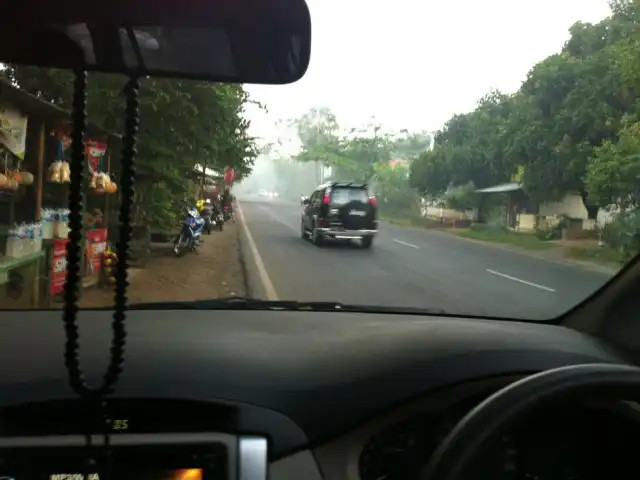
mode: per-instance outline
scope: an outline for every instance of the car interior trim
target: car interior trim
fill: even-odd
[[[405,421],[425,415],[429,416],[450,413],[450,409],[476,398],[480,401],[482,397],[487,397],[516,381],[526,378],[526,374],[509,375],[469,382],[430,393],[420,398],[373,419],[341,436],[322,445],[313,450],[312,454],[324,478],[352,480],[360,480],[360,458],[368,442],[378,434]],[[640,424],[640,406],[637,402],[621,400],[607,401],[585,399],[583,403],[589,408],[604,410],[628,416],[630,420]],[[279,467],[279,463],[290,460],[288,458],[273,463],[273,473],[287,469]],[[290,480],[287,476],[276,476],[277,480]]]
[[[238,440],[238,449],[239,453],[238,458],[239,462],[238,469],[238,480],[266,480],[268,476],[268,443],[266,438],[254,436],[241,436]]]
[[[269,466],[269,480],[322,480],[325,478],[322,473],[319,465],[314,454],[311,450],[306,449],[293,454],[273,462]]]
[[[194,433],[120,434],[108,436],[110,445],[115,446],[153,445],[172,444],[193,444],[222,443],[226,445],[230,452],[235,453],[238,439],[235,435],[222,433],[196,432]],[[87,438],[83,435],[60,435],[58,436],[18,437],[0,437],[0,448],[60,447],[85,446]],[[95,446],[104,446],[104,435],[91,435],[91,444]]]
[[[257,436],[238,436],[222,433],[199,432],[195,433],[124,434],[110,435],[109,442],[112,447],[129,446],[208,444],[223,443],[228,453],[229,479],[248,480],[266,480],[268,475],[268,443],[266,438]],[[62,435],[58,436],[24,437],[6,437],[0,438],[0,449],[31,448],[45,447],[54,448],[76,447],[86,445],[86,437],[81,435]],[[104,435],[91,435],[91,444],[95,446],[103,446],[105,442]]]
[[[323,468],[326,478],[346,478],[350,480],[360,480],[359,467],[360,456],[370,438],[378,432],[403,421],[422,414],[435,414],[446,411],[453,406],[484,394],[488,396],[507,385],[522,378],[527,374],[515,374],[472,381],[433,391],[404,405],[398,407],[354,429],[342,436],[316,448],[313,452],[318,462]]]

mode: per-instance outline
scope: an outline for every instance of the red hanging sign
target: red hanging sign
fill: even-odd
[[[64,290],[64,286],[66,282],[67,272],[67,254],[66,247],[69,239],[56,239],[54,243],[51,266],[50,289],[51,295],[60,295]]]
[[[93,171],[98,171],[100,159],[105,155],[107,148],[106,143],[98,141],[85,141],[86,157],[89,165]]]
[[[227,167],[225,171],[224,178],[225,184],[230,185],[236,178],[236,174],[235,169],[228,167]]]
[[[107,246],[108,230],[105,228],[101,228],[88,231],[87,236],[86,258],[87,264],[87,274],[92,275],[98,275],[102,266],[102,258]]]

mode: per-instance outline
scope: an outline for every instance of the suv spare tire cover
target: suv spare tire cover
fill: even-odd
[[[373,218],[373,207],[368,203],[357,200],[352,200],[339,207],[338,212],[338,216],[344,228],[348,230],[356,230],[369,229]],[[352,214],[351,212],[363,212],[363,215]]]

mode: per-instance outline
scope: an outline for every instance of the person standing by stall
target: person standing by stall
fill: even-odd
[[[212,232],[214,223],[214,210],[212,202],[210,198],[205,198],[200,214],[205,221],[205,229],[209,234]]]
[[[235,219],[233,211],[232,200],[232,196],[229,187],[226,187],[223,192],[222,197],[222,205],[225,212],[227,212],[227,218],[231,219],[235,224]]]
[[[211,196],[212,205],[215,219],[218,224],[218,228],[222,231],[222,225],[224,222],[224,213],[221,201],[221,196],[217,193],[213,193]]]

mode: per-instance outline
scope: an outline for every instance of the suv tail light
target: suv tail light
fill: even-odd
[[[323,204],[328,205],[330,202],[330,195],[324,195],[323,200]]]
[[[374,197],[369,197],[369,201],[370,205],[375,207],[377,204],[377,199]]]

